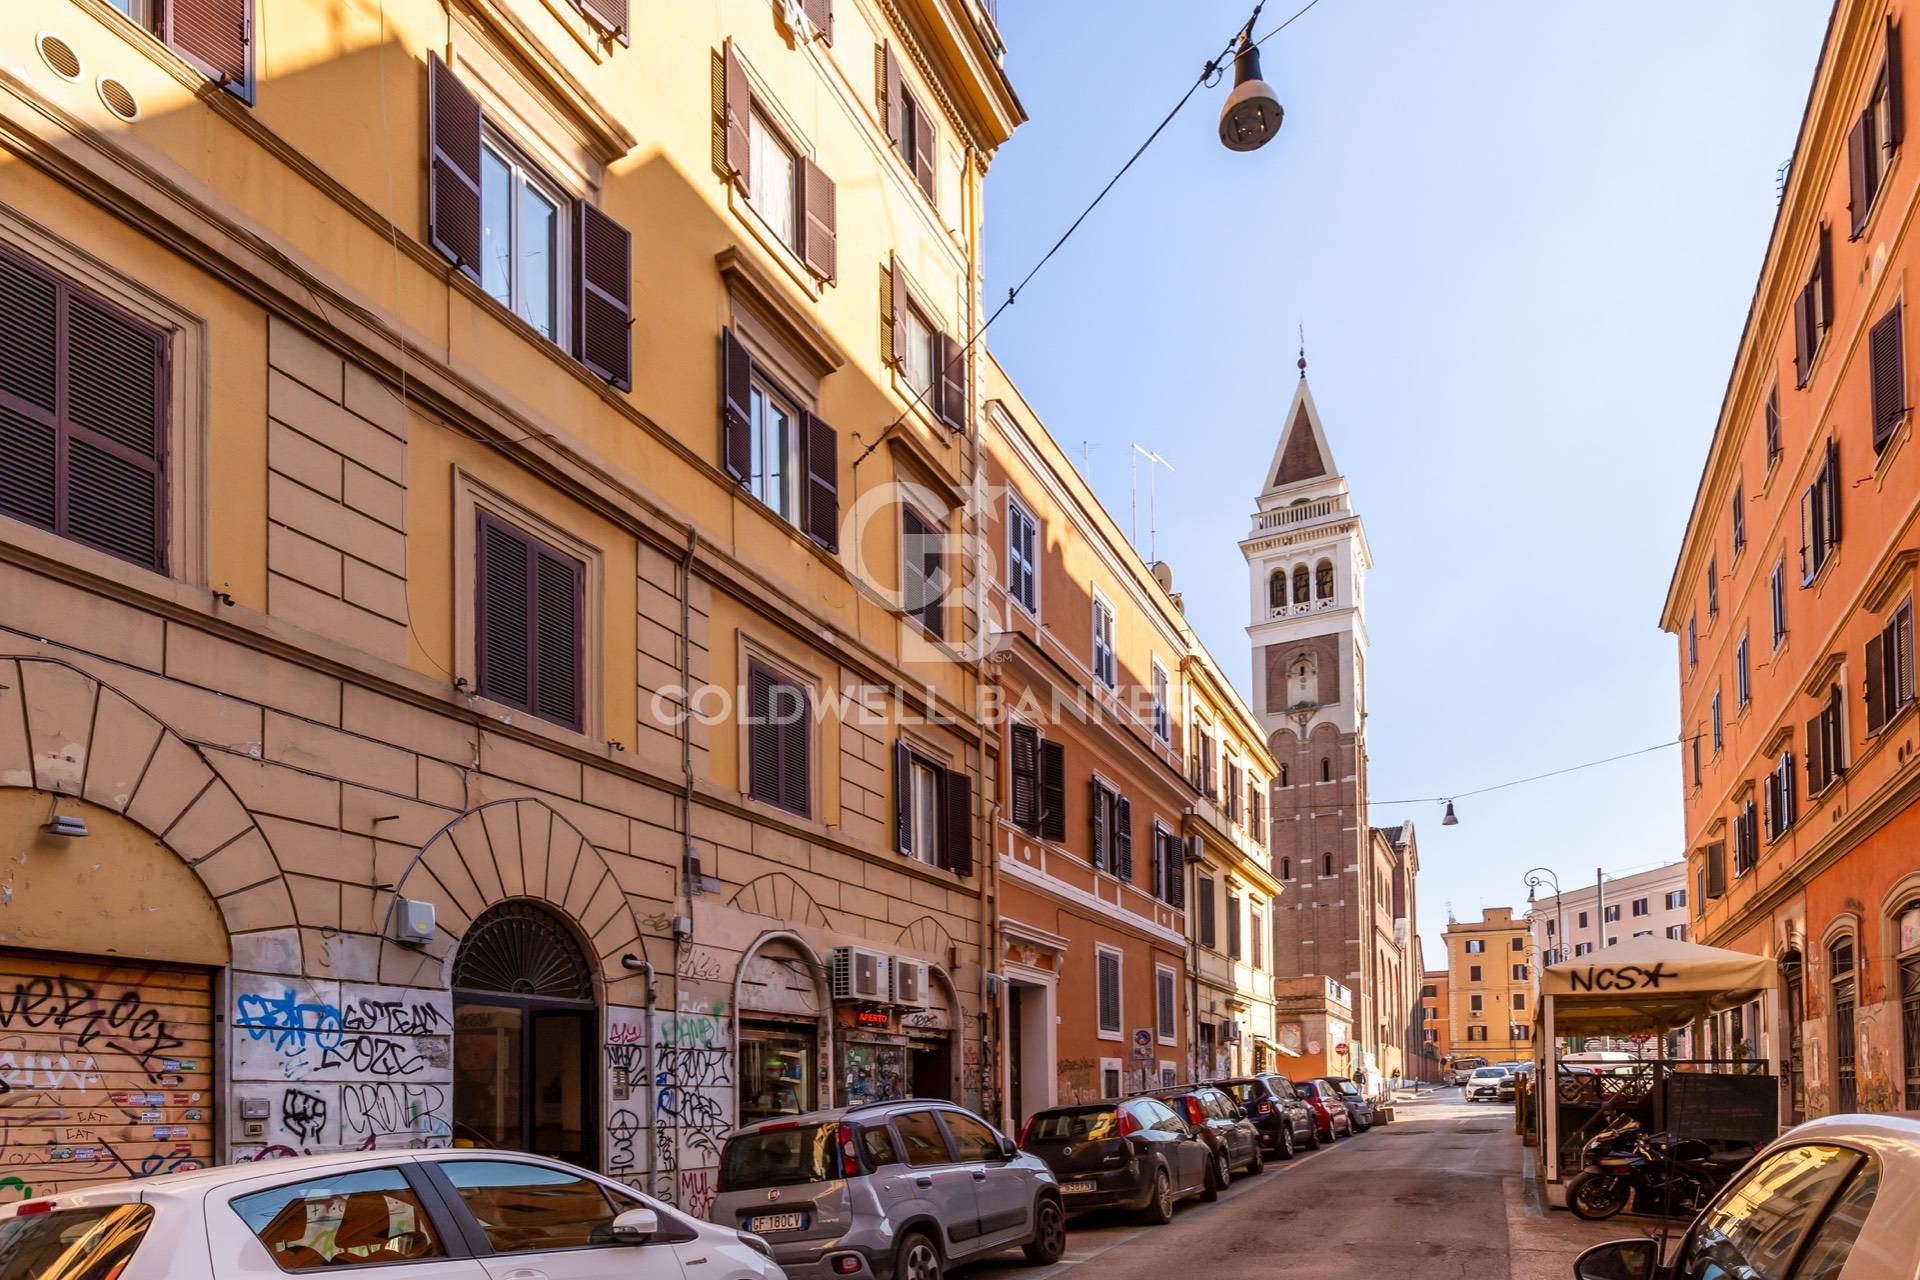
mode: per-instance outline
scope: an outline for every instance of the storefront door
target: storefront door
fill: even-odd
[[[593,1168],[598,1158],[596,1021],[591,970],[566,927],[547,910],[518,901],[495,907],[477,919],[462,942],[454,965],[454,1143],[530,1152]]]

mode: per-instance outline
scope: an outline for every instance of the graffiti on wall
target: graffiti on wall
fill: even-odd
[[[705,1000],[687,992],[678,1010],[657,1013],[651,1049],[653,1156],[652,1185],[655,1193],[702,1217],[711,1209],[721,1146],[731,1126],[736,1104],[732,1028],[724,1000]]]

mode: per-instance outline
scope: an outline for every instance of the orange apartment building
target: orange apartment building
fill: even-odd
[[[1451,1022],[1449,1015],[1449,972],[1445,969],[1425,971],[1421,988],[1424,1046],[1418,1077],[1424,1079],[1438,1079],[1441,1067],[1452,1057]]]
[[[1769,1055],[1785,1061],[1784,1100],[1792,1118],[1920,1107],[1920,716],[1914,715],[1913,597],[1920,558],[1920,448],[1913,441],[1905,288],[1920,262],[1911,230],[1920,170],[1905,154],[1906,104],[1902,68],[1916,31],[1906,4],[1840,0],[1830,18],[1786,184],[1662,613],[1662,626],[1679,639],[1685,806],[1697,941],[1778,958],[1785,979],[1784,1026],[1764,1026],[1757,1007],[1729,1012],[1705,1029],[1708,1056]]]

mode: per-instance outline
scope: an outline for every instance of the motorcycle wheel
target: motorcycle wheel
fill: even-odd
[[[1596,1171],[1586,1171],[1576,1176],[1570,1183],[1567,1190],[1567,1204],[1575,1216],[1584,1220],[1597,1221],[1612,1217],[1625,1208],[1630,1196],[1630,1185],[1624,1180],[1614,1175]]]

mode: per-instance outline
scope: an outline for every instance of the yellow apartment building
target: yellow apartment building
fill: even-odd
[[[1531,968],[1533,961],[1528,920],[1515,917],[1513,908],[1487,908],[1478,921],[1451,921],[1442,938],[1447,956],[1447,979],[1438,989],[1446,993],[1445,1033],[1454,1056],[1472,1055],[1498,1062],[1530,1057],[1533,1015]]]

